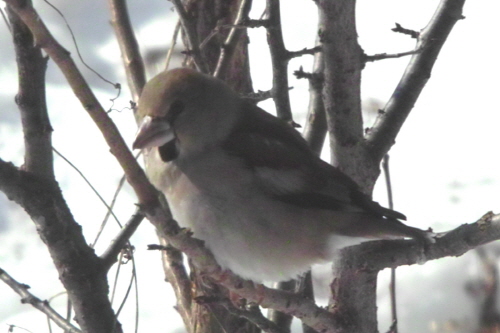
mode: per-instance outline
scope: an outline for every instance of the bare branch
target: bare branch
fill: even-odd
[[[12,10],[10,7],[7,7],[7,13],[10,20],[16,56],[18,71],[19,88],[16,97],[16,102],[19,108],[23,127],[25,151],[24,169],[40,176],[50,179],[54,179],[53,161],[51,135],[53,130],[51,126],[47,111],[45,92],[45,74],[48,58],[44,58],[40,48],[35,45],[33,36],[28,28]]]
[[[244,30],[237,27],[245,20],[248,19],[248,15],[250,11],[252,4],[252,0],[241,0],[237,15],[236,16],[234,24],[225,41],[221,48],[221,51],[216,68],[212,76],[219,78],[223,77],[224,73],[229,65],[230,61],[238,43]]]
[[[326,116],[324,106],[322,94],[323,84],[324,58],[323,53],[319,52],[314,55],[313,73],[311,78],[309,80],[309,88],[310,96],[306,123],[304,127],[303,135],[312,151],[319,157],[323,148],[323,147],[327,132]]]
[[[118,235],[112,242],[105,252],[100,256],[102,260],[103,266],[106,271],[110,269],[113,264],[117,262],[118,255],[128,242],[131,236],[133,235],[144,218],[142,214],[135,213],[129,220],[124,227],[123,227]]]
[[[203,246],[203,242],[192,237],[190,233],[184,229],[179,230],[178,225],[172,220],[166,217],[161,209],[158,208],[154,209],[150,209],[145,212],[148,218],[157,228],[162,238],[167,239],[171,245],[187,254],[197,268],[202,270],[204,275],[212,277],[218,283],[251,302],[256,302],[266,308],[272,308],[295,316],[301,319],[310,326],[320,331],[329,332],[333,332],[333,316],[325,310],[315,305],[312,300],[305,299],[301,296],[291,293],[273,289],[260,285],[256,285],[250,281],[242,279],[231,272],[223,269],[217,264],[211,252]]]
[[[81,330],[74,326],[52,308],[47,301],[43,301],[38,298],[32,294],[28,290],[30,286],[18,282],[2,269],[0,267],[0,279],[5,283],[13,290],[22,297],[21,302],[24,304],[31,304],[32,306],[40,311],[53,321],[61,328],[66,332],[73,333],[81,333]]]
[[[439,5],[434,15],[428,24],[419,36],[417,47],[421,52],[412,56],[404,74],[390,99],[386,105],[384,111],[380,113],[374,125],[368,132],[366,138],[366,145],[372,158],[376,161],[380,161],[394,143],[398,133],[424,87],[430,77],[432,69],[439,53],[448,36],[456,22],[462,18],[462,10],[465,0],[442,0]]]
[[[280,5],[279,0],[266,0],[266,8],[268,25],[266,26],[267,34],[267,39],[271,55],[273,74],[272,96],[276,106],[277,116],[282,119],[293,124],[293,120],[288,91],[288,70],[289,52],[286,50],[283,39],[281,26]]]
[[[398,58],[410,55],[418,54],[422,50],[419,49],[415,50],[392,54],[383,53],[379,54],[371,55],[365,55],[364,57],[364,61],[367,62],[371,62],[380,60]]]
[[[342,250],[342,265],[348,270],[343,270],[342,278],[349,278],[341,282],[346,283],[352,280],[351,284],[359,288],[359,280],[371,281],[367,287],[371,289],[376,281],[376,272],[385,268],[418,263],[447,256],[459,256],[473,248],[500,238],[500,215],[489,215],[478,222],[462,226],[447,233],[433,244],[429,244],[425,250],[414,241],[409,240],[397,241],[379,241],[369,242]],[[327,332],[337,332],[338,324],[335,319],[340,313],[335,312],[334,316],[321,308],[316,306],[313,301],[298,295],[265,287],[240,278],[229,271],[221,269],[210,252],[203,246],[203,242],[192,237],[190,233],[184,229],[179,231],[178,226],[171,220],[167,220],[160,209],[146,211],[149,220],[158,227],[159,232],[175,247],[186,253],[195,265],[222,285],[249,301],[257,302],[265,308],[272,308],[295,316],[302,319],[304,323],[318,331]],[[348,304],[337,292],[337,304]],[[365,271],[371,274],[368,278],[362,275]],[[349,290],[343,285],[338,289],[344,291]],[[371,300],[370,294],[362,297]],[[352,279],[358,274],[360,279]],[[360,316],[366,312],[359,312]]]
[[[359,250],[355,255],[353,247],[342,250],[343,255],[349,258],[359,258],[349,263],[350,269],[359,269],[361,268],[372,271],[379,271],[385,269],[407,265],[422,264],[427,261],[448,257],[458,257],[477,247],[499,239],[500,235],[500,214],[495,214],[488,212],[477,221],[472,223],[462,225],[452,230],[438,235],[435,243],[429,245],[424,249],[412,240],[376,241],[369,242],[359,245]],[[362,259],[359,257],[360,253],[367,256]],[[391,257],[393,253],[398,253],[397,257]]]
[[[336,308],[340,315],[351,319],[347,325],[347,329],[351,331],[362,332],[370,331],[372,327],[376,327],[376,277],[378,272],[386,268],[393,268],[404,265],[422,264],[427,261],[450,256],[460,256],[474,248],[500,238],[500,215],[494,215],[490,211],[477,222],[469,224],[465,224],[438,237],[435,243],[424,248],[412,240],[376,241],[364,243],[358,246],[345,248],[341,252],[341,259],[335,260],[335,267],[337,274],[332,292],[336,292]]]
[[[188,332],[193,332],[192,327],[193,321],[191,309],[192,301],[193,297],[191,280],[190,280],[183,262],[183,257],[182,252],[171,246],[163,237],[159,237],[162,247],[162,261],[166,278],[166,279],[171,285],[175,294],[177,303],[176,308],[180,315]]]
[[[175,46],[177,42],[178,34],[180,30],[181,24],[180,20],[178,20],[175,27],[171,42],[170,47],[167,53],[165,63],[165,70],[168,70],[172,56],[174,52]]]
[[[410,36],[411,38],[418,39],[420,34],[419,32],[409,29],[403,28],[400,24],[396,23],[395,24],[395,28],[390,29],[395,32],[405,34]]]
[[[108,285],[100,260],[87,244],[82,232],[81,226],[77,224],[67,206],[57,182],[18,169],[11,164],[0,159],[0,190],[6,194],[9,199],[16,202],[25,209],[32,219],[42,240],[48,247],[50,254],[59,273],[59,278],[68,292],[69,297],[75,309],[77,320],[83,331],[103,333],[112,331],[121,332],[121,326],[116,320],[108,298]]]
[[[128,12],[127,5],[125,0],[109,0],[109,4],[111,9],[111,22],[115,32],[121,51],[129,87],[131,91],[133,100],[137,102],[139,97],[146,82],[144,65],[142,57],[140,53],[139,48],[130,20]]]
[[[353,178],[365,192],[369,193],[375,181],[366,177],[360,159],[364,152],[361,148],[363,140],[363,132],[360,95],[361,71],[364,65],[362,58],[363,52],[358,43],[355,21],[355,0],[339,1],[319,0],[320,15],[319,13],[320,32],[319,36],[325,61],[323,93],[323,99],[329,133],[332,164]]]
[[[304,55],[313,55],[319,52],[321,52],[321,48],[322,49],[320,45],[318,45],[313,48],[305,48],[301,50],[297,51],[288,51],[288,55],[289,59],[290,59],[303,56]]]
[[[202,54],[199,46],[200,44],[198,36],[196,29],[192,20],[188,15],[181,0],[171,0],[179,16],[183,30],[185,34],[188,44],[188,53],[193,59],[197,68],[200,72],[207,73],[209,72],[208,66]]]

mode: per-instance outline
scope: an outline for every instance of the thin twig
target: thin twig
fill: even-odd
[[[126,1],[124,0],[109,0],[109,4],[111,9],[111,23],[114,29],[121,52],[129,87],[134,101],[137,102],[139,97],[146,82],[144,64],[134,32],[131,24]]]
[[[322,47],[320,46],[322,45],[318,45],[312,48],[305,48],[301,50],[297,51],[288,51],[288,58],[290,59],[303,56],[304,55],[314,55],[319,52],[321,52]]]
[[[395,24],[395,28],[390,29],[395,32],[404,34],[408,35],[412,38],[416,39],[419,38],[420,33],[414,30],[403,28],[400,24],[396,23]]]
[[[391,268],[391,279],[389,289],[390,289],[391,311],[392,321],[391,330],[390,328],[391,333],[398,333],[398,318],[397,313],[396,290],[396,268]],[[393,196],[389,165],[389,156],[390,155],[386,154],[383,159],[382,166],[385,178],[386,184],[386,188],[388,199],[388,206],[390,209],[394,209]]]
[[[207,73],[209,72],[208,65],[204,59],[199,46],[200,44],[198,36],[196,29],[192,20],[188,15],[181,0],[171,0],[179,16],[183,30],[185,34],[189,50],[188,51],[189,55],[191,55],[194,61],[197,68],[200,72]]]
[[[162,262],[166,279],[171,285],[176,296],[176,309],[180,315],[188,332],[192,332],[192,327],[193,323],[192,318],[192,298],[193,300],[192,284],[188,274],[184,265],[183,253],[168,244],[164,237],[159,237],[162,248]]]
[[[94,240],[90,245],[90,246],[94,248],[102,233],[103,232],[109,218],[114,213],[113,209],[117,198],[119,193],[123,187],[124,183],[126,179],[123,175],[119,182],[114,194],[111,202],[109,205],[109,207],[106,212],[105,216],[102,222]],[[120,222],[118,221],[116,217],[115,216],[115,220],[120,228],[122,227]]]
[[[112,209],[107,203],[97,190],[78,167],[77,167],[62,154],[54,147],[52,147],[52,150],[60,157],[78,173],[98,198],[101,202],[107,209],[107,212],[113,216],[113,217],[119,226],[122,227],[122,225],[117,217],[114,213]],[[93,248],[95,245],[95,241],[92,245]]]
[[[130,237],[133,235],[144,218],[144,215],[140,214],[137,211],[129,220],[126,224],[121,230],[117,237],[112,241],[110,245],[106,250],[101,256],[102,262],[105,270],[109,270],[112,265],[117,261],[117,257],[120,252],[125,246],[129,241]]]
[[[281,26],[280,5],[279,0],[266,0],[266,6],[268,25],[266,28],[267,32],[267,38],[271,56],[273,75],[273,79],[272,94],[274,102],[276,106],[277,116],[291,124],[293,120],[288,92],[289,88],[288,79],[288,70],[289,52],[286,50],[283,39]]]
[[[392,54],[383,53],[379,54],[371,55],[365,55],[364,57],[364,61],[366,62],[370,62],[387,59],[391,59],[403,57],[405,56],[418,54],[418,53],[422,51],[420,49],[416,49],[416,50]]]
[[[103,81],[111,85],[116,89],[121,90],[121,86],[120,83],[114,83],[104,77],[98,72],[91,67],[91,66],[87,64],[80,52],[80,50],[75,36],[73,30],[67,20],[63,13],[55,6],[47,0],[43,1],[52,8],[63,20],[69,32],[76,50],[78,57],[84,66],[98,77]],[[17,2],[18,0],[14,1]]]
[[[167,53],[165,63],[165,70],[168,70],[169,68],[170,62],[177,42],[178,34],[180,30],[181,25],[181,21],[179,20],[178,20],[175,27],[171,42],[170,47]]]
[[[461,14],[465,0],[441,0],[441,1],[434,15],[427,26],[423,29],[419,36],[416,48],[422,51],[413,55],[400,81],[395,89],[393,94],[383,110],[385,111],[380,113],[374,125],[368,132],[366,138],[366,145],[370,152],[370,158],[376,161],[380,161],[394,143],[396,137],[424,87],[431,75],[432,69],[436,61],[440,51],[456,22],[462,18]]]
[[[13,290],[22,297],[21,302],[24,304],[29,304],[43,313],[49,318],[56,323],[59,327],[68,332],[73,333],[81,333],[81,330],[74,326],[60,315],[51,307],[47,301],[43,301],[38,298],[32,294],[28,290],[30,286],[18,282],[2,269],[0,267],[0,279],[5,283]]]
[[[231,29],[224,43],[221,48],[221,50],[217,64],[215,70],[213,74],[214,77],[222,78],[232,58],[234,52],[242,34],[243,34],[244,30],[236,27],[236,26],[241,25],[243,21],[247,19],[252,5],[252,0],[241,0],[235,20],[234,25]]]

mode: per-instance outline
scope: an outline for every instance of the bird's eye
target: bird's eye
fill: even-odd
[[[184,105],[182,101],[176,100],[176,101],[172,103],[166,117],[166,120],[171,124],[175,121],[179,114],[183,111],[184,107]]]

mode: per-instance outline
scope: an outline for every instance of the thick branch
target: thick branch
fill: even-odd
[[[47,246],[59,274],[60,279],[67,291],[72,304],[74,306],[77,320],[83,332],[102,333],[108,333],[114,330],[118,333],[122,331],[120,325],[116,320],[108,298],[108,286],[105,271],[100,260],[89,246],[83,236],[81,226],[77,224],[67,206],[57,183],[53,180],[49,180],[18,169],[11,164],[0,159],[0,190],[6,194],[9,199],[14,201],[24,208],[33,220],[42,239]]]
[[[376,179],[366,179],[364,172],[364,166],[359,162],[363,152],[360,148],[363,141],[363,135],[360,94],[361,72],[364,63],[362,62],[363,53],[358,43],[355,22],[355,0],[339,1],[319,0],[320,14],[320,39],[324,56],[325,66],[324,73],[323,100],[326,113],[329,134],[332,163],[354,179],[365,191],[369,193]]]
[[[146,82],[144,65],[142,57],[140,53],[139,48],[130,20],[128,12],[127,5],[125,0],[108,0],[111,8],[111,22],[116,34],[118,43],[120,47],[121,51],[129,87],[131,91],[133,100],[137,102],[139,97]]]
[[[19,89],[16,98],[16,102],[19,108],[23,127],[25,151],[24,169],[33,173],[49,179],[54,179],[53,159],[51,139],[52,129],[47,112],[45,92],[45,72],[48,59],[43,57],[41,50],[34,42],[33,36],[29,29],[11,9],[7,6],[7,11],[12,30],[18,70]]]
[[[21,302],[24,304],[28,303],[43,313],[49,318],[53,321],[61,328],[66,332],[71,333],[81,333],[81,331],[70,323],[65,319],[51,307],[47,301],[43,301],[29,292],[29,286],[18,282],[8,274],[4,270],[0,268],[0,279],[8,285],[12,289],[18,294],[22,297]]]
[[[366,145],[372,157],[375,161],[380,161],[394,143],[395,139],[408,115],[412,109],[425,85],[430,77],[432,69],[440,51],[453,27],[458,20],[462,19],[462,10],[465,0],[442,0],[433,17],[420,34],[418,40],[416,48],[422,51],[412,56],[404,74],[390,99],[386,105],[383,112],[380,113],[374,125],[367,134],[366,140]]]

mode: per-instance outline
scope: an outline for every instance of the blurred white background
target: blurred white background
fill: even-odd
[[[410,225],[442,231],[475,221],[489,210],[498,212],[500,203],[499,140],[500,110],[497,96],[500,86],[497,35],[500,31],[500,1],[467,1],[464,11],[466,19],[458,22],[441,52],[429,81],[390,153],[395,209],[407,214]],[[466,292],[465,286],[483,273],[475,252],[459,258],[449,258],[398,269],[399,331],[408,333],[442,331],[469,332],[474,330],[479,308],[479,299]],[[47,75],[47,100],[53,128],[53,146],[80,169],[108,203],[112,197],[122,173],[97,129],[68,87],[58,68],[49,60]],[[121,83],[124,88],[120,97],[112,104],[116,91],[89,71],[77,60],[105,108],[113,108],[111,115],[128,143],[132,143],[136,128],[129,106],[130,99],[119,51],[112,30],[106,1],[79,1],[53,0],[52,4],[64,14],[72,28],[85,62],[111,81]],[[32,293],[42,299],[48,299],[63,291],[48,253],[28,216],[1,193],[0,198],[0,266],[19,281],[30,285]],[[414,48],[414,40],[390,30],[397,22],[406,28],[420,30],[427,24],[438,4],[439,0],[358,0],[357,20],[360,44],[367,54],[404,52]],[[181,320],[173,308],[175,301],[169,285],[164,282],[159,253],[146,251],[146,244],[157,243],[154,229],[145,221],[131,240],[134,245],[139,287],[139,332],[159,331],[182,332]],[[0,157],[17,165],[23,164],[23,140],[19,116],[14,100],[17,89],[17,75],[10,33],[3,22],[0,30]],[[107,210],[78,174],[59,157],[55,155],[57,177],[66,198],[89,243],[93,242]],[[168,47],[176,20],[170,2],[157,0],[143,1],[129,1],[129,9],[142,51]],[[313,46],[317,29],[317,10],[312,0],[282,1],[282,18],[286,46],[291,51]],[[409,58],[368,63],[363,73],[363,100],[368,106],[373,100],[383,106],[391,95],[403,72]],[[45,316],[29,306],[20,304],[19,296],[5,285],[0,283],[0,331],[7,331],[10,324],[36,332],[48,332]],[[251,29],[249,33],[254,90],[268,90],[271,86],[271,67],[264,29]],[[312,56],[291,60],[289,67],[292,105],[297,122],[303,122],[308,103],[308,83],[304,80],[296,80],[291,73],[302,65],[306,71],[312,66]],[[43,1],[35,0],[34,4],[56,38],[77,57],[70,35],[61,17]],[[387,331],[390,324],[388,289],[388,272],[383,272],[379,281],[379,331]],[[135,209],[133,192],[126,186],[119,196],[115,211],[121,222],[125,223]],[[125,332],[134,331],[135,303],[131,297],[120,316]],[[131,267],[129,263],[122,270],[114,305],[118,307],[130,279]],[[110,221],[96,247],[98,255],[118,231],[117,223]],[[384,181],[380,181],[373,196],[386,206]],[[258,18],[264,9],[264,0],[255,0],[251,18]],[[64,314],[65,296],[60,296],[51,302]],[[260,106],[272,112],[272,101],[265,101]],[[328,270],[323,267],[317,273],[326,279]],[[149,68],[150,77],[163,67]],[[115,269],[111,270],[109,281],[113,284]]]

